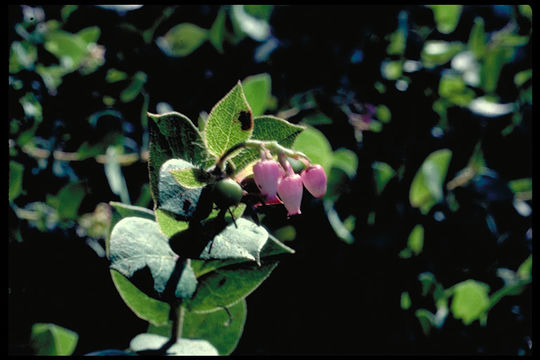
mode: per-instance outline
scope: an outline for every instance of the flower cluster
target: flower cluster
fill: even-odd
[[[315,197],[320,198],[326,193],[327,183],[326,175],[322,166],[315,164],[310,164],[299,174],[295,173],[290,164],[284,157],[280,155],[279,162],[273,160],[269,152],[261,152],[261,160],[253,166],[254,180],[261,193],[265,198],[267,204],[273,204],[282,202],[286,208],[289,216],[301,213],[300,208],[303,190],[303,185]]]

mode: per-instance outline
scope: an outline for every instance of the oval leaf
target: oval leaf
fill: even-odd
[[[204,133],[207,146],[210,152],[217,157],[223,155],[229,148],[250,138],[253,130],[253,125],[252,112],[244,94],[240,80],[235,87],[216,104],[209,114]]]

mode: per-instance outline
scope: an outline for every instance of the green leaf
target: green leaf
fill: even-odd
[[[278,263],[276,259],[259,266],[246,263],[218,269],[198,278],[199,284],[197,291],[193,297],[186,301],[187,309],[199,313],[211,312],[224,307],[229,307],[248,296],[252,292],[269,276]]]
[[[424,46],[421,52],[421,57],[423,65],[429,68],[440,65],[444,65],[452,59],[452,57],[462,51],[465,45],[460,42],[448,42],[441,40],[429,40],[424,43]]]
[[[408,310],[411,306],[411,300],[410,296],[408,292],[405,291],[401,293],[400,302],[401,308],[404,310]]]
[[[458,75],[449,74],[445,74],[440,78],[439,89],[439,95],[449,100],[453,103],[459,106],[467,106],[472,101],[475,96],[474,91],[466,86],[465,82],[462,77]]]
[[[112,209],[111,221],[109,225],[109,229],[107,234],[105,243],[106,245],[106,253],[108,258],[109,251],[110,234],[115,225],[123,218],[128,217],[140,217],[145,218],[150,220],[154,220],[155,218],[154,212],[148,209],[142,207],[124,204],[117,202],[108,202]]]
[[[425,309],[421,308],[421,309],[416,310],[415,315],[418,319],[421,325],[423,331],[425,335],[429,335],[434,324],[435,318],[434,314],[429,311]]]
[[[208,38],[209,34],[208,30],[202,28],[194,24],[188,23],[181,23],[170,29],[163,37],[159,37],[156,39],[156,43],[163,52],[169,56],[177,57],[181,57],[189,55],[202,45]]]
[[[424,229],[422,225],[418,224],[413,228],[408,238],[408,248],[410,248],[415,255],[416,255],[420,254],[423,248],[424,240]]]
[[[532,178],[521,178],[523,179],[518,179],[510,181],[508,183],[509,188],[515,193],[526,192],[532,192]]]
[[[62,30],[48,31],[44,35],[44,48],[58,58],[66,71],[73,71],[79,66],[88,52],[87,43],[83,38],[74,34]]]
[[[488,293],[489,293],[489,285],[470,279],[454,285],[454,293],[451,306],[451,312],[456,319],[461,319],[465,325],[471,324],[474,320],[481,319],[490,304]]]
[[[181,338],[167,350],[167,354],[172,356],[189,355],[218,355],[217,351],[207,340],[187,339]],[[136,352],[144,350],[157,350],[163,346],[168,341],[168,337],[152,334],[145,333],[138,335],[132,339],[129,346],[132,351]]]
[[[375,183],[377,194],[381,194],[387,184],[396,173],[394,169],[386,163],[376,161],[372,163],[372,167],[375,180]]]
[[[436,25],[438,31],[444,34],[449,34],[453,32],[456,28],[460,18],[463,6],[461,5],[431,5],[427,7],[430,7],[433,12]]]
[[[484,55],[487,43],[485,30],[484,25],[484,20],[480,17],[476,17],[474,20],[474,24],[469,35],[468,46],[469,50],[473,52],[478,59]]]
[[[178,257],[169,247],[168,240],[160,231],[157,222],[138,217],[128,217],[119,221],[113,229],[110,238],[109,258],[111,262],[111,269],[116,270],[129,279],[139,270],[147,267],[150,271],[154,282],[153,286],[158,298],[162,296],[167,283],[175,268]],[[175,290],[175,296],[179,298],[189,298],[195,291],[198,284],[190,264],[186,263]],[[157,296],[149,289],[140,289],[153,297]]]
[[[29,70],[33,69],[35,63],[38,55],[36,46],[30,42],[26,41],[18,42],[20,41],[13,41],[10,46],[9,63],[9,73],[12,74],[18,73],[20,70],[25,69]]]
[[[396,80],[400,78],[402,74],[402,61],[398,60],[394,61],[386,61],[382,63],[381,64],[381,73],[385,79],[392,80]]]
[[[118,161],[118,156],[116,148],[113,146],[108,146],[106,153],[106,162],[104,166],[105,174],[112,192],[116,195],[118,195],[123,203],[131,203],[127,186],[125,179],[122,172],[121,167]]]
[[[332,163],[333,155],[332,147],[324,134],[320,131],[312,127],[308,127],[298,135],[294,143],[294,149],[302,152],[310,158],[312,163],[321,165],[327,174],[329,173]]]
[[[97,42],[100,36],[101,31],[99,27],[97,26],[90,26],[79,31],[76,35],[88,44]]]
[[[270,35],[270,27],[266,19],[260,19],[251,15],[247,13],[244,5],[232,5],[231,19],[235,28],[240,32],[247,35],[256,41],[263,41],[267,39]]]
[[[166,325],[169,319],[170,305],[165,302],[152,298],[148,296],[131,283],[128,279],[118,272],[114,270],[109,270],[114,284],[122,299],[126,304],[138,317],[155,325]]]
[[[76,347],[78,340],[78,334],[75,332],[51,323],[36,323],[32,326],[31,335],[31,345],[34,350],[34,355],[65,356],[73,355],[72,354]]]
[[[292,147],[294,142],[297,137],[305,128],[298,125],[292,124],[285,120],[274,116],[261,116],[254,118],[254,128],[251,137],[252,140],[272,141],[272,140],[276,141],[281,145],[288,148]],[[260,158],[260,155],[257,150],[244,148],[232,159],[237,169],[243,169],[250,163]]]
[[[172,158],[182,159],[196,166],[206,168],[213,163],[213,159],[207,151],[199,131],[189,119],[180,113],[173,112],[159,115],[147,114],[150,119],[148,126],[150,138],[149,149],[150,153],[149,160],[149,165],[150,181],[152,196],[156,205],[159,205],[159,191],[158,186],[160,175],[160,168],[166,161]]]
[[[120,93],[120,100],[123,102],[130,102],[134,100],[137,96],[142,91],[143,87],[147,80],[147,74],[141,71],[138,71],[133,75],[131,83]]]
[[[508,55],[508,51],[512,51],[510,49],[503,47],[498,46],[490,48],[485,55],[483,64],[480,73],[481,85],[483,89],[486,93],[492,93],[496,89],[501,71],[504,64]]]
[[[356,154],[352,151],[348,149],[344,148],[340,148],[333,152],[332,163],[332,168],[337,168],[341,170],[346,173],[348,177],[352,179],[356,174],[358,166],[358,158]]]
[[[190,168],[181,169],[175,170],[171,170],[170,172],[181,186],[188,189],[192,189],[199,188],[204,186],[208,183],[212,176],[207,172],[199,168],[192,167]]]
[[[22,188],[24,166],[20,163],[13,161],[9,161],[9,201],[11,202],[23,192],[23,186]]]
[[[532,279],[532,255],[528,255],[530,256],[521,264],[517,270],[517,274],[521,280],[528,280]]]
[[[220,355],[229,355],[236,347],[243,332],[247,314],[247,307],[245,299],[237,303],[226,310],[220,309],[213,312],[201,314],[186,311],[183,318],[182,333],[183,338],[196,339],[202,339],[211,343],[216,349]],[[158,327],[150,325],[147,332],[164,336],[169,336],[171,328],[170,322],[165,326]]]
[[[514,77],[514,82],[518,88],[522,86],[528,81],[531,79],[532,79],[532,69],[528,69],[518,72]]]
[[[239,81],[228,94],[227,94],[214,106],[209,115],[207,121],[203,135],[210,153],[217,157],[221,156],[230,148],[249,139],[253,131],[253,125],[252,112],[244,94],[241,82]]]
[[[177,220],[173,214],[167,211],[159,209],[155,209],[156,220],[160,227],[161,231],[165,236],[170,237],[179,232],[186,230],[189,226],[189,221]]]
[[[208,38],[210,42],[218,51],[218,52],[223,53],[223,41],[225,33],[225,26],[226,16],[224,8],[220,8],[218,12],[217,16],[208,33]]]
[[[443,200],[443,182],[445,180],[452,153],[449,149],[441,149],[430,154],[424,161],[414,178],[410,187],[409,198],[411,205],[418,208],[425,214],[430,210],[432,206]]]
[[[252,110],[253,117],[259,116],[264,114],[271,97],[271,76],[267,73],[261,73],[263,74],[253,75],[246,78],[242,81],[242,85],[245,96]]]
[[[76,183],[71,183],[63,187],[56,196],[48,195],[46,203],[58,210],[57,211],[59,218],[63,220],[72,220],[77,218],[78,210],[82,200],[86,193],[84,182],[74,182]]]

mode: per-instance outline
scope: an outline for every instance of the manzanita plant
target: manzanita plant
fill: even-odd
[[[107,251],[112,279],[122,298],[136,315],[149,322],[148,332],[136,336],[131,342],[128,351],[140,354],[156,354],[227,355],[234,350],[242,333],[246,315],[245,298],[267,278],[278,263],[280,255],[294,253],[292,249],[277,240],[259,223],[257,211],[261,206],[285,206],[289,216],[300,214],[303,186],[316,197],[322,197],[326,191],[326,176],[322,167],[311,163],[307,155],[292,149],[293,142],[304,128],[273,116],[254,116],[239,81],[229,93],[214,106],[207,118],[196,127],[189,118],[179,113],[149,114],[149,176],[154,210],[113,202],[114,213],[107,242]],[[295,162],[296,173],[290,162]]]

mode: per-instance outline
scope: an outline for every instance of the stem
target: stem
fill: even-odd
[[[279,154],[284,154],[295,159],[302,158],[306,159],[309,163],[311,161],[308,156],[301,152],[286,148],[282,146],[276,141],[247,140],[247,141],[237,144],[228,149],[218,160],[215,166],[223,171],[225,162],[232,153],[242,148],[253,148],[258,149],[261,151],[269,150]]]

